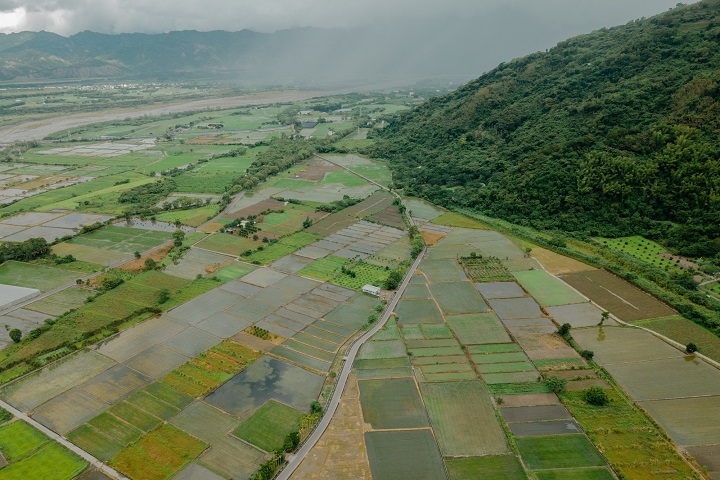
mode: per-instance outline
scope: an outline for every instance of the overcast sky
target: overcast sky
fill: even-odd
[[[212,30],[226,30],[233,31],[248,29],[265,32],[304,26],[339,28],[371,26],[381,24],[403,26],[415,22],[424,23],[429,20],[437,20],[440,27],[454,18],[482,17],[485,24],[493,24],[493,17],[531,38],[535,30],[557,32],[557,40],[601,27],[622,24],[636,18],[657,14],[675,5],[678,0],[149,0],[0,0],[0,32],[7,33],[28,30],[45,30],[69,36],[85,29],[108,34],[133,32],[154,33],[191,29],[203,31]],[[522,25],[512,25],[512,17],[506,14],[513,11],[522,12]]]

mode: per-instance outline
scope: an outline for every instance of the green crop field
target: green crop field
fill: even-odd
[[[487,226],[478,221],[454,212],[446,212],[441,215],[433,219],[432,223],[445,226],[465,228],[476,229],[487,229]]]
[[[665,248],[658,244],[641,236],[630,236],[628,237],[621,237],[612,239],[608,238],[598,238],[597,240],[612,249],[620,251],[651,265],[661,268],[668,271],[677,271],[681,270],[676,262],[666,258],[661,257],[661,254],[670,254]]]
[[[89,453],[103,461],[106,461],[118,454],[125,446],[119,442],[110,438],[96,429],[86,424],[85,424],[67,434],[67,438],[75,444]]]
[[[480,380],[463,382],[434,383],[422,384],[421,391],[443,456],[472,456],[504,454],[508,452],[507,439],[496,417],[489,393]]]
[[[398,378],[396,379],[364,380],[359,382],[360,388],[360,399],[365,422],[371,424],[374,429],[415,428],[428,426],[428,420],[415,381],[411,378]]]
[[[561,435],[530,437],[519,437],[515,439],[522,459],[529,470],[600,466],[606,463],[595,447],[584,435],[578,434],[569,435]]]
[[[503,325],[497,316],[493,313],[489,313],[481,314],[457,315],[451,315],[446,317],[446,322],[455,333],[461,343],[466,345],[487,344],[496,344],[511,341]]]
[[[108,410],[109,413],[135,427],[145,432],[147,432],[151,430],[161,423],[161,419],[152,415],[137,407],[127,402],[122,402],[115,405]]]
[[[500,456],[468,457],[447,459],[445,460],[450,480],[474,480],[478,478],[478,474],[481,472],[483,480],[523,480],[527,479],[527,475],[521,465],[517,457],[513,455],[504,455]]]
[[[640,480],[660,478],[675,479],[693,477],[690,468],[682,459],[674,447],[667,439],[663,431],[625,398],[614,389],[606,390],[610,400],[608,405],[601,407],[593,406],[584,401],[582,391],[561,393],[561,400],[595,444],[602,445],[604,455],[617,471],[628,478],[635,478]],[[635,448],[640,444],[644,448]]]
[[[314,261],[297,272],[297,275],[309,277],[324,281],[327,281],[333,278],[340,271],[341,267],[347,263],[347,260],[333,256],[329,256],[324,258]]]
[[[16,421],[0,427],[0,451],[9,462],[14,462],[26,456],[48,442],[50,440],[42,433],[23,421]]]
[[[431,431],[427,430],[412,430],[369,432],[365,432],[365,441],[373,479],[380,480],[415,479],[434,480],[445,480],[446,476],[443,461]]]
[[[8,261],[0,266],[0,284],[6,284],[29,288],[35,288],[44,292],[52,290],[65,284],[72,283],[78,278],[85,276],[83,272],[76,272],[63,269],[32,264],[13,261]]]
[[[234,435],[268,452],[273,452],[282,449],[285,437],[290,433],[298,430],[300,418],[304,413],[270,399],[249,418],[240,424],[234,431]]]
[[[172,211],[163,213],[156,215],[158,221],[173,223],[179,221],[183,224],[193,227],[197,227],[217,215],[219,208],[213,205],[212,205],[184,210]]]
[[[488,307],[472,282],[443,282],[441,283],[430,283],[430,291],[436,301],[445,315],[454,314],[486,312]]]
[[[32,303],[24,308],[54,316],[58,316],[71,309],[77,308],[84,304],[86,299],[94,293],[92,291],[79,288],[71,287]]]
[[[245,259],[250,262],[257,262],[264,265],[269,264],[304,247],[309,245],[320,239],[320,236],[302,231],[282,238],[276,243],[268,245],[261,251],[257,251]]]
[[[254,240],[250,238],[224,233],[215,233],[197,243],[196,246],[204,249],[236,256],[239,256],[247,250],[254,250],[259,246],[264,245],[261,240]]]
[[[251,350],[230,340],[227,340],[199,355],[167,375],[163,378],[163,382],[181,392],[194,397],[204,396],[216,388],[225,381],[239,373],[260,356],[259,352]]]
[[[434,301],[426,299],[415,299],[411,300],[401,299],[397,306],[396,311],[398,317],[398,321],[403,324],[436,323],[443,323],[443,318]]]
[[[531,270],[529,271],[516,272],[512,274],[518,281],[535,299],[541,306],[553,306],[586,302],[585,298],[553,276],[543,270]]]
[[[99,415],[88,422],[89,425],[118,443],[125,446],[130,444],[138,440],[143,435],[143,431],[129,424],[106,412],[104,412]]]
[[[59,444],[52,442],[47,444],[32,454],[18,461],[0,469],[0,480],[69,480],[77,477],[86,467],[88,463]]]
[[[399,340],[388,340],[384,341],[373,341],[367,342],[362,346],[358,355],[358,359],[367,360],[373,359],[396,358],[401,358],[406,357],[406,349],[404,344]]]
[[[384,268],[363,262],[352,262],[346,264],[346,268],[354,272],[355,276],[340,273],[335,275],[331,280],[332,283],[347,288],[357,290],[361,290],[364,285],[368,285],[382,286],[389,273]]]
[[[538,480],[614,480],[616,477],[606,468],[584,468],[580,469],[572,469],[550,470],[534,472]]]
[[[209,445],[170,425],[165,424],[152,431],[141,439],[112,458],[110,464],[131,478],[135,478],[147,480],[165,480],[170,478],[191,460],[200,455]]]

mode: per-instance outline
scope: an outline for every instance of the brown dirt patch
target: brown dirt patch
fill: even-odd
[[[252,335],[242,332],[233,335],[232,340],[242,345],[250,348],[254,350],[259,351],[266,353],[275,348],[276,344],[269,341],[264,340]]]
[[[191,139],[186,143],[194,145],[238,145],[242,143],[239,139],[231,138],[229,134],[217,134],[213,135],[211,134],[209,135],[205,135]]]
[[[284,203],[274,199],[268,199],[234,212],[224,214],[222,218],[234,219],[232,220],[242,217],[246,217],[250,215],[257,215],[266,210],[275,210],[283,208],[285,205]]]
[[[503,400],[502,407],[523,407],[530,406],[553,405],[561,404],[558,398],[554,393],[543,393],[539,394],[526,394],[514,395],[500,396]]]
[[[229,264],[233,263],[234,259],[228,259],[228,260],[222,263],[216,264],[212,264],[205,267],[205,272],[208,274],[213,274],[215,273],[222,268],[229,265]]]
[[[566,388],[569,391],[578,391],[587,389],[594,386],[599,386],[604,389],[611,389],[610,385],[604,380],[600,378],[595,378],[591,379],[586,379],[582,380],[570,381],[567,383]]]
[[[314,448],[310,451],[291,478],[295,480],[306,479],[372,479],[364,441],[362,413],[359,398],[359,390],[355,374],[350,374],[338,408],[326,431]]]
[[[255,338],[256,338],[264,342],[270,343],[275,346],[282,344],[286,339],[286,338],[270,332],[268,332],[268,338],[264,339],[258,337],[252,334],[253,327],[248,327],[243,332],[239,332]]]
[[[173,245],[166,245],[136,259],[134,259],[118,267],[121,270],[129,272],[138,273],[145,270],[145,261],[149,258],[153,259],[157,263],[163,260]]]
[[[396,206],[392,205],[391,206],[376,214],[369,217],[370,220],[376,222],[404,230],[406,226],[405,222],[399,210]]]
[[[564,275],[560,278],[606,310],[615,315],[623,321],[630,321],[671,316],[677,314],[677,312],[642,290],[617,276],[603,270],[595,270]]]
[[[15,188],[26,190],[32,190],[46,186],[51,185],[58,183],[68,181],[74,177],[62,176],[49,176],[51,177],[40,178],[24,183],[15,186]]]
[[[321,181],[327,173],[334,171],[342,170],[341,168],[335,165],[318,158],[314,158],[305,165],[303,169],[293,174],[292,177],[299,176],[299,179],[311,181]]]
[[[539,247],[532,247],[531,256],[541,263],[546,270],[554,275],[558,275],[595,270],[595,268],[568,257],[563,256],[549,250]]]
[[[212,233],[220,229],[224,226],[222,223],[213,222],[208,224],[203,227],[198,229],[198,231],[205,233]]]
[[[433,246],[443,238],[446,236],[445,234],[423,230],[421,230],[421,234],[427,246]]]
[[[581,358],[573,348],[568,345],[560,336],[554,333],[545,333],[543,334],[523,334],[515,335],[516,342],[520,345],[531,360],[559,359],[564,358]]]

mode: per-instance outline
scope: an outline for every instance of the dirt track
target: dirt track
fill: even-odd
[[[322,91],[279,91],[277,92],[265,92],[233,97],[219,98],[141,107],[118,109],[96,112],[92,112],[63,116],[28,122],[13,126],[0,128],[0,143],[10,143],[18,141],[41,140],[52,133],[84,125],[101,122],[146,116],[151,116],[188,111],[193,111],[206,109],[229,108],[281,102],[293,102],[319,96],[325,96],[338,92]]]

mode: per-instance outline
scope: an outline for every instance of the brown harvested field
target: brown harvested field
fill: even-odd
[[[404,220],[400,212],[396,206],[392,205],[370,217],[369,216],[369,220],[380,223],[401,229],[405,229],[406,225]]]
[[[158,263],[164,259],[173,245],[168,245],[161,248],[156,249],[149,253],[122,265],[118,268],[123,271],[139,273],[146,269],[145,263],[147,259],[151,259]]]
[[[213,222],[208,224],[203,227],[198,229],[198,231],[206,233],[212,233],[224,227],[224,224],[220,223]]]
[[[645,292],[619,277],[604,270],[594,270],[560,276],[564,281],[602,307],[624,321],[630,321],[670,316],[678,313],[674,310]]]
[[[595,270],[595,268],[568,257],[563,256],[549,250],[539,247],[532,247],[531,256],[535,258],[549,272],[555,275],[559,275],[582,272]]]
[[[274,210],[279,209],[285,206],[284,202],[273,199],[267,199],[237,211],[230,213],[223,214],[223,218],[236,219],[242,217],[246,217],[250,215],[257,215],[266,210]]]
[[[294,473],[292,479],[372,479],[364,441],[364,428],[359,396],[358,382],[355,374],[351,374],[348,380],[339,405],[327,429],[316,445],[309,453]]]
[[[567,358],[580,358],[576,351],[565,342],[558,334],[552,333],[544,334],[514,334],[516,342],[520,345],[531,360],[541,360]]]
[[[261,339],[258,337],[242,332],[240,332],[230,338],[234,341],[242,345],[261,352],[266,353],[268,352],[277,346],[275,343],[265,340]]]
[[[420,232],[427,246],[433,246],[442,239],[447,235],[443,233],[429,231],[425,230],[421,230]]]
[[[319,181],[323,179],[326,174],[330,172],[342,170],[342,168],[314,156],[300,171],[295,172],[292,176],[298,175],[302,180],[315,181]]]

